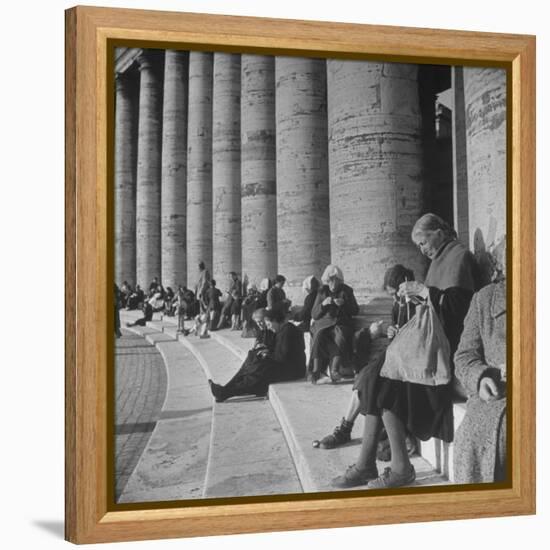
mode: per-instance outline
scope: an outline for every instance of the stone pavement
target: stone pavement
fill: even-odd
[[[123,337],[115,340],[115,465],[116,477],[115,494],[117,501],[124,489],[151,436],[164,401],[166,388],[166,374],[161,356],[154,346],[139,336],[123,329]]]
[[[167,375],[166,397],[163,403],[153,432],[118,502],[146,502],[172,500],[183,500],[202,497],[208,454],[212,420],[212,400],[203,371],[194,356],[169,335],[158,332],[148,327],[133,327],[132,330],[143,336],[150,345],[155,345],[163,359]]]

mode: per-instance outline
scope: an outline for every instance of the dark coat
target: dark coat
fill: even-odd
[[[506,396],[495,401],[483,402],[478,395],[480,381],[484,377],[490,377],[505,390],[505,386],[499,366],[506,364],[506,286],[505,282],[489,285],[481,290],[474,296],[466,319],[463,333],[455,355],[456,375],[466,389],[469,396],[465,418],[457,431],[454,455],[454,470],[457,483],[471,483],[492,482],[503,476],[503,472],[497,472],[497,465],[505,461],[505,435]]]
[[[276,335],[269,331],[261,331],[253,349],[249,351],[246,359],[236,375],[221,389],[225,398],[238,395],[262,395],[266,393],[270,383],[294,380],[305,377],[305,357],[303,333],[291,323],[284,323]],[[263,356],[257,351],[262,348],[267,348],[269,352],[267,356]]]
[[[334,356],[339,355],[346,366],[351,366],[353,354],[353,338],[354,334],[353,323],[353,316],[358,314],[359,308],[352,288],[344,284],[333,292],[325,285],[319,289],[312,310],[312,317],[314,321],[310,329],[313,338],[310,359],[310,369],[313,369],[313,360],[318,359],[327,364]],[[334,303],[323,305],[323,301],[328,297],[334,299],[344,299],[343,305],[339,306]]]
[[[309,332],[310,328],[312,313],[313,306],[317,297],[317,293],[315,291],[307,294],[306,298],[305,296],[303,307],[296,313],[294,320],[299,322],[299,328],[304,332]]]

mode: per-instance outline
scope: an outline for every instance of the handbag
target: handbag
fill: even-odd
[[[450,345],[438,316],[429,297],[426,302],[417,305],[415,314],[399,331],[387,348],[385,360],[379,376],[395,380],[430,386],[436,386],[450,383],[452,379]]]

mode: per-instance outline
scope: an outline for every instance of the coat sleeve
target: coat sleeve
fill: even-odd
[[[313,306],[315,302],[316,296],[314,293],[309,293],[306,297],[303,305],[301,309],[296,313],[295,318],[296,321],[308,323],[311,319],[312,311]]]
[[[357,302],[352,288],[349,286],[345,294],[345,298],[344,309],[347,315],[351,317],[357,315],[359,311],[359,307]]]
[[[464,386],[469,396],[477,394],[480,380],[488,369],[483,352],[483,344],[480,329],[480,316],[478,295],[476,294],[473,299],[464,323],[464,329],[456,352],[454,358],[456,372],[456,376]]]
[[[451,287],[443,291],[430,287],[430,299],[437,313],[449,342],[452,354],[454,354],[458,346],[459,341],[464,328],[464,320],[468,312],[473,294],[473,292],[459,287]]]
[[[322,318],[325,314],[328,308],[328,307],[322,305],[323,300],[327,297],[325,292],[321,288],[317,293],[314,304],[312,310],[311,315],[314,320],[318,320]]]

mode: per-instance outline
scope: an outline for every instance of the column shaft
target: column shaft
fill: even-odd
[[[470,242],[480,262],[485,281],[487,282],[492,270],[491,262],[486,252],[506,234],[506,72],[502,69],[464,67],[464,71],[468,181]]]
[[[416,275],[422,275],[423,261],[411,241],[411,227],[422,212],[422,178],[421,123],[416,65],[329,60],[327,64],[330,177],[331,241],[332,261],[341,267],[347,280],[360,296],[380,291],[385,270],[393,264],[401,263],[414,269]]]
[[[213,261],[212,272],[221,290],[225,291],[230,271],[241,274],[241,208],[240,199],[241,157],[240,131],[241,67],[240,54],[215,53],[213,72],[213,125],[212,150],[213,251],[212,249]]]
[[[115,246],[115,282],[120,285],[124,280],[133,285],[136,281],[136,170],[137,148],[137,115],[138,97],[137,90],[138,82],[135,75],[119,74],[116,78],[115,123],[115,164],[114,203],[115,207],[114,222]]]
[[[242,244],[242,266],[243,280],[258,285],[263,278],[268,277],[273,278],[277,273],[277,230],[276,175],[275,118],[275,58],[270,56],[243,55],[241,63],[242,90],[241,111],[241,145],[242,149],[241,212]]]
[[[319,276],[330,260],[330,242],[326,98],[326,64],[324,60],[300,58],[276,57],[277,184],[277,213],[278,271],[287,277],[287,292],[293,301],[301,301],[301,283],[304,278],[313,274]]]
[[[138,60],[140,72],[139,124],[138,145],[136,212],[137,266],[137,281],[143,288],[147,288],[153,277],[160,277],[161,269],[160,206],[161,184],[161,151],[162,129],[162,77],[164,52],[149,50],[142,53]]]
[[[201,52],[189,52],[189,97],[188,120],[187,195],[187,283],[192,289],[196,283],[199,261],[204,261],[208,270],[212,270],[212,84],[213,54]]]
[[[178,285],[186,283],[187,276],[186,255],[187,148],[187,98],[188,76],[188,52],[166,50],[165,56],[163,119],[162,176],[161,211],[162,281],[165,286],[171,286],[175,291]]]
[[[463,66],[456,66],[451,68],[452,82],[452,87],[454,103],[452,111],[453,143],[453,156],[454,226],[458,234],[459,240],[466,246],[470,245],[468,205],[468,180],[466,134],[466,128]]]

